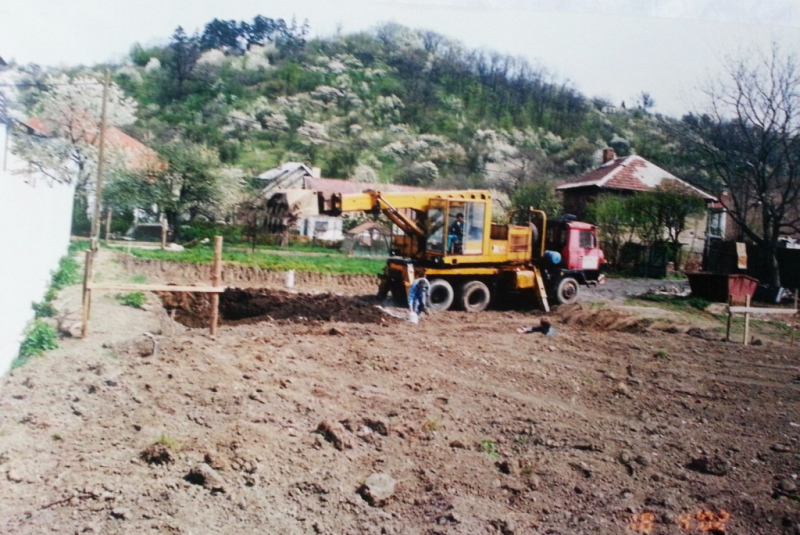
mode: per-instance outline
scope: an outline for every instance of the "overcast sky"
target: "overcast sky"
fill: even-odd
[[[309,0],[1,0],[0,5],[0,57],[20,63],[32,62],[47,65],[78,65],[123,59],[133,43],[164,44],[179,24],[192,33],[214,18],[250,20],[256,15],[309,22],[312,36],[330,36],[340,29],[344,34],[369,29],[388,21],[419,29],[430,29],[468,45],[524,58],[571,82],[587,96],[631,103],[639,92],[648,91],[656,101],[656,111],[678,116],[703,101],[696,88],[719,71],[721,58],[745,48],[764,48],[776,40],[784,50],[800,55],[800,0]]]

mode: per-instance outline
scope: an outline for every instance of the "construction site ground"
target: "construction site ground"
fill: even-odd
[[[145,310],[124,306],[111,291],[94,293],[88,339],[63,338],[57,348],[13,371],[0,381],[0,533],[340,534],[556,534],[677,533],[800,534],[800,344],[790,348],[788,330],[755,321],[756,345],[741,345],[741,324],[735,324],[735,342],[724,342],[724,323],[710,312],[671,310],[631,304],[623,298],[636,285],[672,285],[660,282],[617,282],[585,293],[585,302],[555,309],[549,316],[556,333],[517,333],[519,327],[538,326],[543,314],[525,307],[472,314],[453,311],[424,316],[416,325],[403,320],[404,311],[376,301],[361,279],[330,286],[328,277],[288,290],[275,283],[259,289],[228,290],[221,298],[221,328],[213,340],[204,326],[209,298],[174,294],[148,294]],[[118,262],[118,252],[103,251],[96,262],[97,281],[205,283],[184,270],[185,280],[174,280]],[[56,305],[71,312],[60,328],[75,333],[80,315],[80,286],[63,290]]]

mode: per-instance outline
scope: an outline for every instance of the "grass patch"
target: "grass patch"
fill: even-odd
[[[68,254],[71,256],[79,252],[83,252],[89,249],[91,244],[90,240],[86,239],[78,239],[71,242],[68,248]]]
[[[424,425],[425,430],[429,432],[433,432],[441,428],[441,422],[440,422],[436,419],[432,418],[427,420]]]
[[[146,301],[146,295],[142,292],[131,292],[133,293],[122,294],[118,294],[114,297],[124,305],[135,308],[142,309]]]
[[[66,256],[61,258],[58,269],[52,273],[51,288],[57,291],[63,289],[64,287],[76,284],[80,281],[79,272],[79,265],[75,259],[70,256]]]
[[[662,349],[658,349],[654,354],[654,357],[659,358],[665,358],[668,356],[668,352],[666,349],[660,348]]]
[[[697,297],[687,296],[689,297],[667,295],[667,294],[647,293],[631,299],[635,300],[665,305],[667,308],[681,312],[690,311],[693,309],[703,311],[712,303],[704,299]]]
[[[223,260],[238,265],[278,271],[284,271],[293,270],[297,271],[330,274],[366,274],[373,275],[383,270],[386,260],[366,258],[350,257],[338,254],[331,254],[315,256],[290,255],[286,254],[273,254],[261,252],[251,253],[236,251],[223,251]],[[156,249],[132,249],[130,253],[139,258],[162,260],[192,263],[209,264],[213,262],[213,250],[206,248],[195,248],[182,251],[164,251]]]
[[[484,440],[480,442],[481,449],[483,453],[493,459],[499,459],[500,455],[497,449],[496,443],[491,440]]]
[[[15,369],[25,364],[33,356],[37,356],[42,354],[46,351],[58,348],[56,341],[57,339],[57,333],[54,327],[47,323],[41,320],[35,320],[29,327],[26,332],[26,336],[20,347],[19,353],[12,363],[11,368]]]
[[[145,284],[147,281],[147,277],[144,275],[140,274],[140,275],[131,276],[130,281],[135,284]]]
[[[154,443],[154,445],[162,445],[167,447],[174,452],[178,452],[178,445],[177,441],[165,433],[161,433],[159,437]]]
[[[52,317],[58,312],[55,307],[50,301],[46,300],[40,303],[32,302],[32,309],[34,310],[36,319]]]

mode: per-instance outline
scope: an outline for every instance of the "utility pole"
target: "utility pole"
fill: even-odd
[[[92,222],[91,242],[93,251],[96,251],[99,243],[102,197],[103,179],[104,163],[105,141],[106,118],[108,94],[110,79],[110,71],[106,70],[104,83],[100,131],[98,169],[95,196],[95,204]]]

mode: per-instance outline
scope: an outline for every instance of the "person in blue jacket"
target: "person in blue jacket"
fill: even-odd
[[[412,322],[418,321],[419,316],[425,311],[428,305],[430,290],[430,282],[424,277],[415,280],[410,286],[408,294],[408,301],[410,312],[410,318]]]

